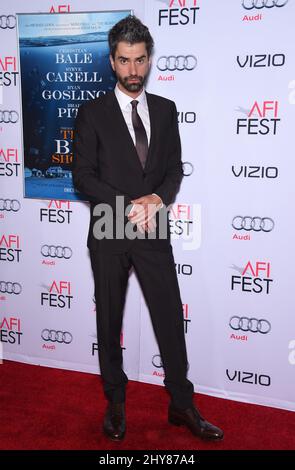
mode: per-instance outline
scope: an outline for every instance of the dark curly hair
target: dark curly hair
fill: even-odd
[[[148,56],[148,58],[151,54],[154,43],[153,39],[147,27],[137,18],[134,16],[130,15],[125,18],[121,20],[113,26],[109,32],[108,39],[111,57],[112,56],[114,60],[118,43],[123,41],[132,44],[143,42],[145,42]]]

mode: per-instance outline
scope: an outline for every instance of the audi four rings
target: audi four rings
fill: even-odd
[[[269,321],[265,319],[261,319],[251,318],[246,317],[232,316],[229,323],[230,327],[235,330],[241,330],[244,332],[250,331],[251,332],[256,333],[258,332],[262,334],[266,334],[270,332],[271,328],[271,325]]]
[[[190,71],[195,68],[197,64],[197,58],[193,55],[186,55],[188,56],[180,55],[176,56],[170,55],[172,56],[162,56],[158,58],[157,64],[157,68],[161,71],[174,71],[176,70],[181,71],[185,70]]]
[[[72,249],[69,247],[58,246],[50,245],[43,245],[41,248],[41,253],[44,257],[61,258],[69,259],[72,255]]]
[[[162,368],[163,366],[161,357],[158,353],[157,355],[154,355],[152,359],[152,363],[154,367],[158,368]]]
[[[14,29],[16,26],[16,17],[13,15],[0,15],[0,29]]]
[[[19,113],[18,115],[17,111],[11,110],[0,110],[0,123],[15,123],[17,122],[19,118]]]
[[[257,9],[268,8],[281,7],[285,6],[288,2],[288,0],[243,0],[242,5],[244,9],[248,10]]]
[[[0,211],[11,211],[16,212],[20,210],[20,203],[18,200],[12,199],[14,200],[6,199],[0,199]]]
[[[232,221],[232,227],[237,230],[243,230],[250,231],[252,230],[258,232],[258,231],[269,232],[273,230],[275,225],[273,219],[266,217],[262,217],[254,216],[256,217],[246,216],[235,216]]]
[[[41,336],[44,341],[48,341],[62,343],[69,344],[72,342],[73,338],[72,334],[69,332],[58,331],[54,330],[44,329],[41,334]]]
[[[0,281],[0,292],[3,293],[19,295],[21,293],[22,289],[21,284],[16,282],[14,282]]]

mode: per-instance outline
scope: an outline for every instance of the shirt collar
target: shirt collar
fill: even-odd
[[[117,84],[114,91],[120,107],[122,110],[126,108],[130,104],[133,99],[128,95],[119,89],[118,84]],[[139,103],[140,104],[146,107],[147,107],[146,93],[144,88],[139,96],[136,99]]]

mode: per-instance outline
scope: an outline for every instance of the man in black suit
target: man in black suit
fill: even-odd
[[[122,320],[129,270],[133,266],[143,291],[150,313],[155,335],[157,339],[165,373],[164,383],[171,397],[167,418],[171,424],[187,426],[195,435],[207,439],[221,439],[224,433],[218,428],[205,421],[193,404],[193,385],[187,378],[187,362],[182,305],[169,235],[167,207],[172,202],[178,190],[182,177],[181,153],[175,102],[146,92],[143,87],[151,64],[151,53],[153,41],[148,29],[135,17],[129,16],[115,25],[109,33],[110,61],[118,81],[114,91],[80,106],[75,127],[73,176],[75,186],[91,201],[91,217],[88,238],[88,244],[95,283],[100,370],[108,403],[103,426],[105,434],[113,440],[122,440],[126,431],[125,408],[125,390],[128,379],[122,368],[122,350],[120,344]]]

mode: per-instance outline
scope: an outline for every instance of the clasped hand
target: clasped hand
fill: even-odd
[[[133,205],[129,214],[128,215],[128,219],[133,223],[137,225],[139,231],[142,233],[145,231],[149,233],[154,231],[156,228],[156,224],[155,215],[162,205],[162,201],[160,197],[154,194],[150,194],[136,199],[131,201]]]

